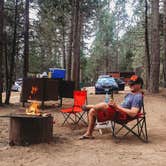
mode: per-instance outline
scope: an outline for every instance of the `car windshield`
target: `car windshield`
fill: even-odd
[[[99,78],[97,82],[97,84],[104,84],[102,85],[107,84],[112,85],[116,85],[116,83],[114,79],[115,78],[109,77],[105,78]]]

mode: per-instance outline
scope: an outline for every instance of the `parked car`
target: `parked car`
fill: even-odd
[[[125,87],[125,82],[123,80],[116,78],[115,79],[115,80],[117,83],[120,91],[123,91]]]
[[[99,78],[106,78],[111,76],[109,75],[99,75],[98,79]]]
[[[95,94],[104,94],[106,93],[106,89],[109,89],[108,93],[111,93],[111,90],[116,91],[118,91],[118,85],[113,77],[111,77],[106,75],[104,76],[99,76],[99,77],[95,85]]]
[[[12,91],[16,91],[20,92],[22,89],[22,84],[23,80],[24,79],[20,78],[18,79],[14,82],[14,83],[11,88]]]

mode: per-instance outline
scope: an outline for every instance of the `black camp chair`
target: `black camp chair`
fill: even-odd
[[[129,133],[131,133],[136,136],[136,137],[142,141],[147,143],[148,141],[147,127],[146,122],[146,114],[144,106],[144,99],[143,101],[143,105],[141,110],[136,116],[136,117],[129,119],[125,121],[111,121],[112,127],[112,133],[114,138],[117,138],[120,133],[120,132],[122,129],[126,129],[126,131],[123,135],[122,138],[126,137]],[[118,129],[117,130],[117,125],[118,125],[122,126]],[[142,94],[143,99],[144,98],[144,94]],[[130,123],[131,122],[133,123]]]

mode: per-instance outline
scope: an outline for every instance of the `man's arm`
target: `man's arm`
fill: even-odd
[[[137,94],[139,95],[135,95],[133,99],[131,104],[131,108],[125,108],[120,105],[118,105],[114,102],[110,102],[109,104],[113,106],[116,110],[127,114],[132,117],[135,117],[139,111],[142,106],[142,102],[143,98],[142,99],[142,94]]]
[[[116,110],[127,114],[131,117],[135,117],[139,111],[139,108],[135,107],[133,107],[130,109],[124,108],[119,105],[117,105],[113,107],[116,109]]]

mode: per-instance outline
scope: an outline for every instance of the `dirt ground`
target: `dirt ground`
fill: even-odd
[[[77,139],[86,131],[86,127],[80,126],[73,131],[70,125],[61,126],[63,118],[57,106],[59,103],[54,101],[46,102],[47,107],[46,111],[51,112],[55,120],[53,135],[54,137],[52,142],[48,144],[47,143],[43,143],[35,145],[25,146],[14,146],[10,147],[8,144],[9,124],[9,119],[5,118],[0,118],[0,166],[77,166],[126,166],[153,166],[165,166],[166,160],[166,89],[162,89],[160,93],[156,95],[152,95],[145,93],[145,107],[147,114],[147,124],[149,140],[149,143],[143,143],[135,137],[131,135],[128,136],[124,139],[118,141],[113,139],[110,129],[104,130],[102,136],[96,129],[94,133],[95,139],[93,140],[81,140]],[[0,115],[8,114],[16,111],[20,108],[22,108],[19,102],[19,92],[14,92],[11,99],[12,103],[10,106],[0,107]],[[88,102],[93,104],[104,100],[104,95],[94,95],[93,88],[88,88]],[[115,94],[115,100],[118,102],[122,101],[123,97],[128,90]],[[63,108],[71,105],[73,99],[65,99],[63,103]]]

